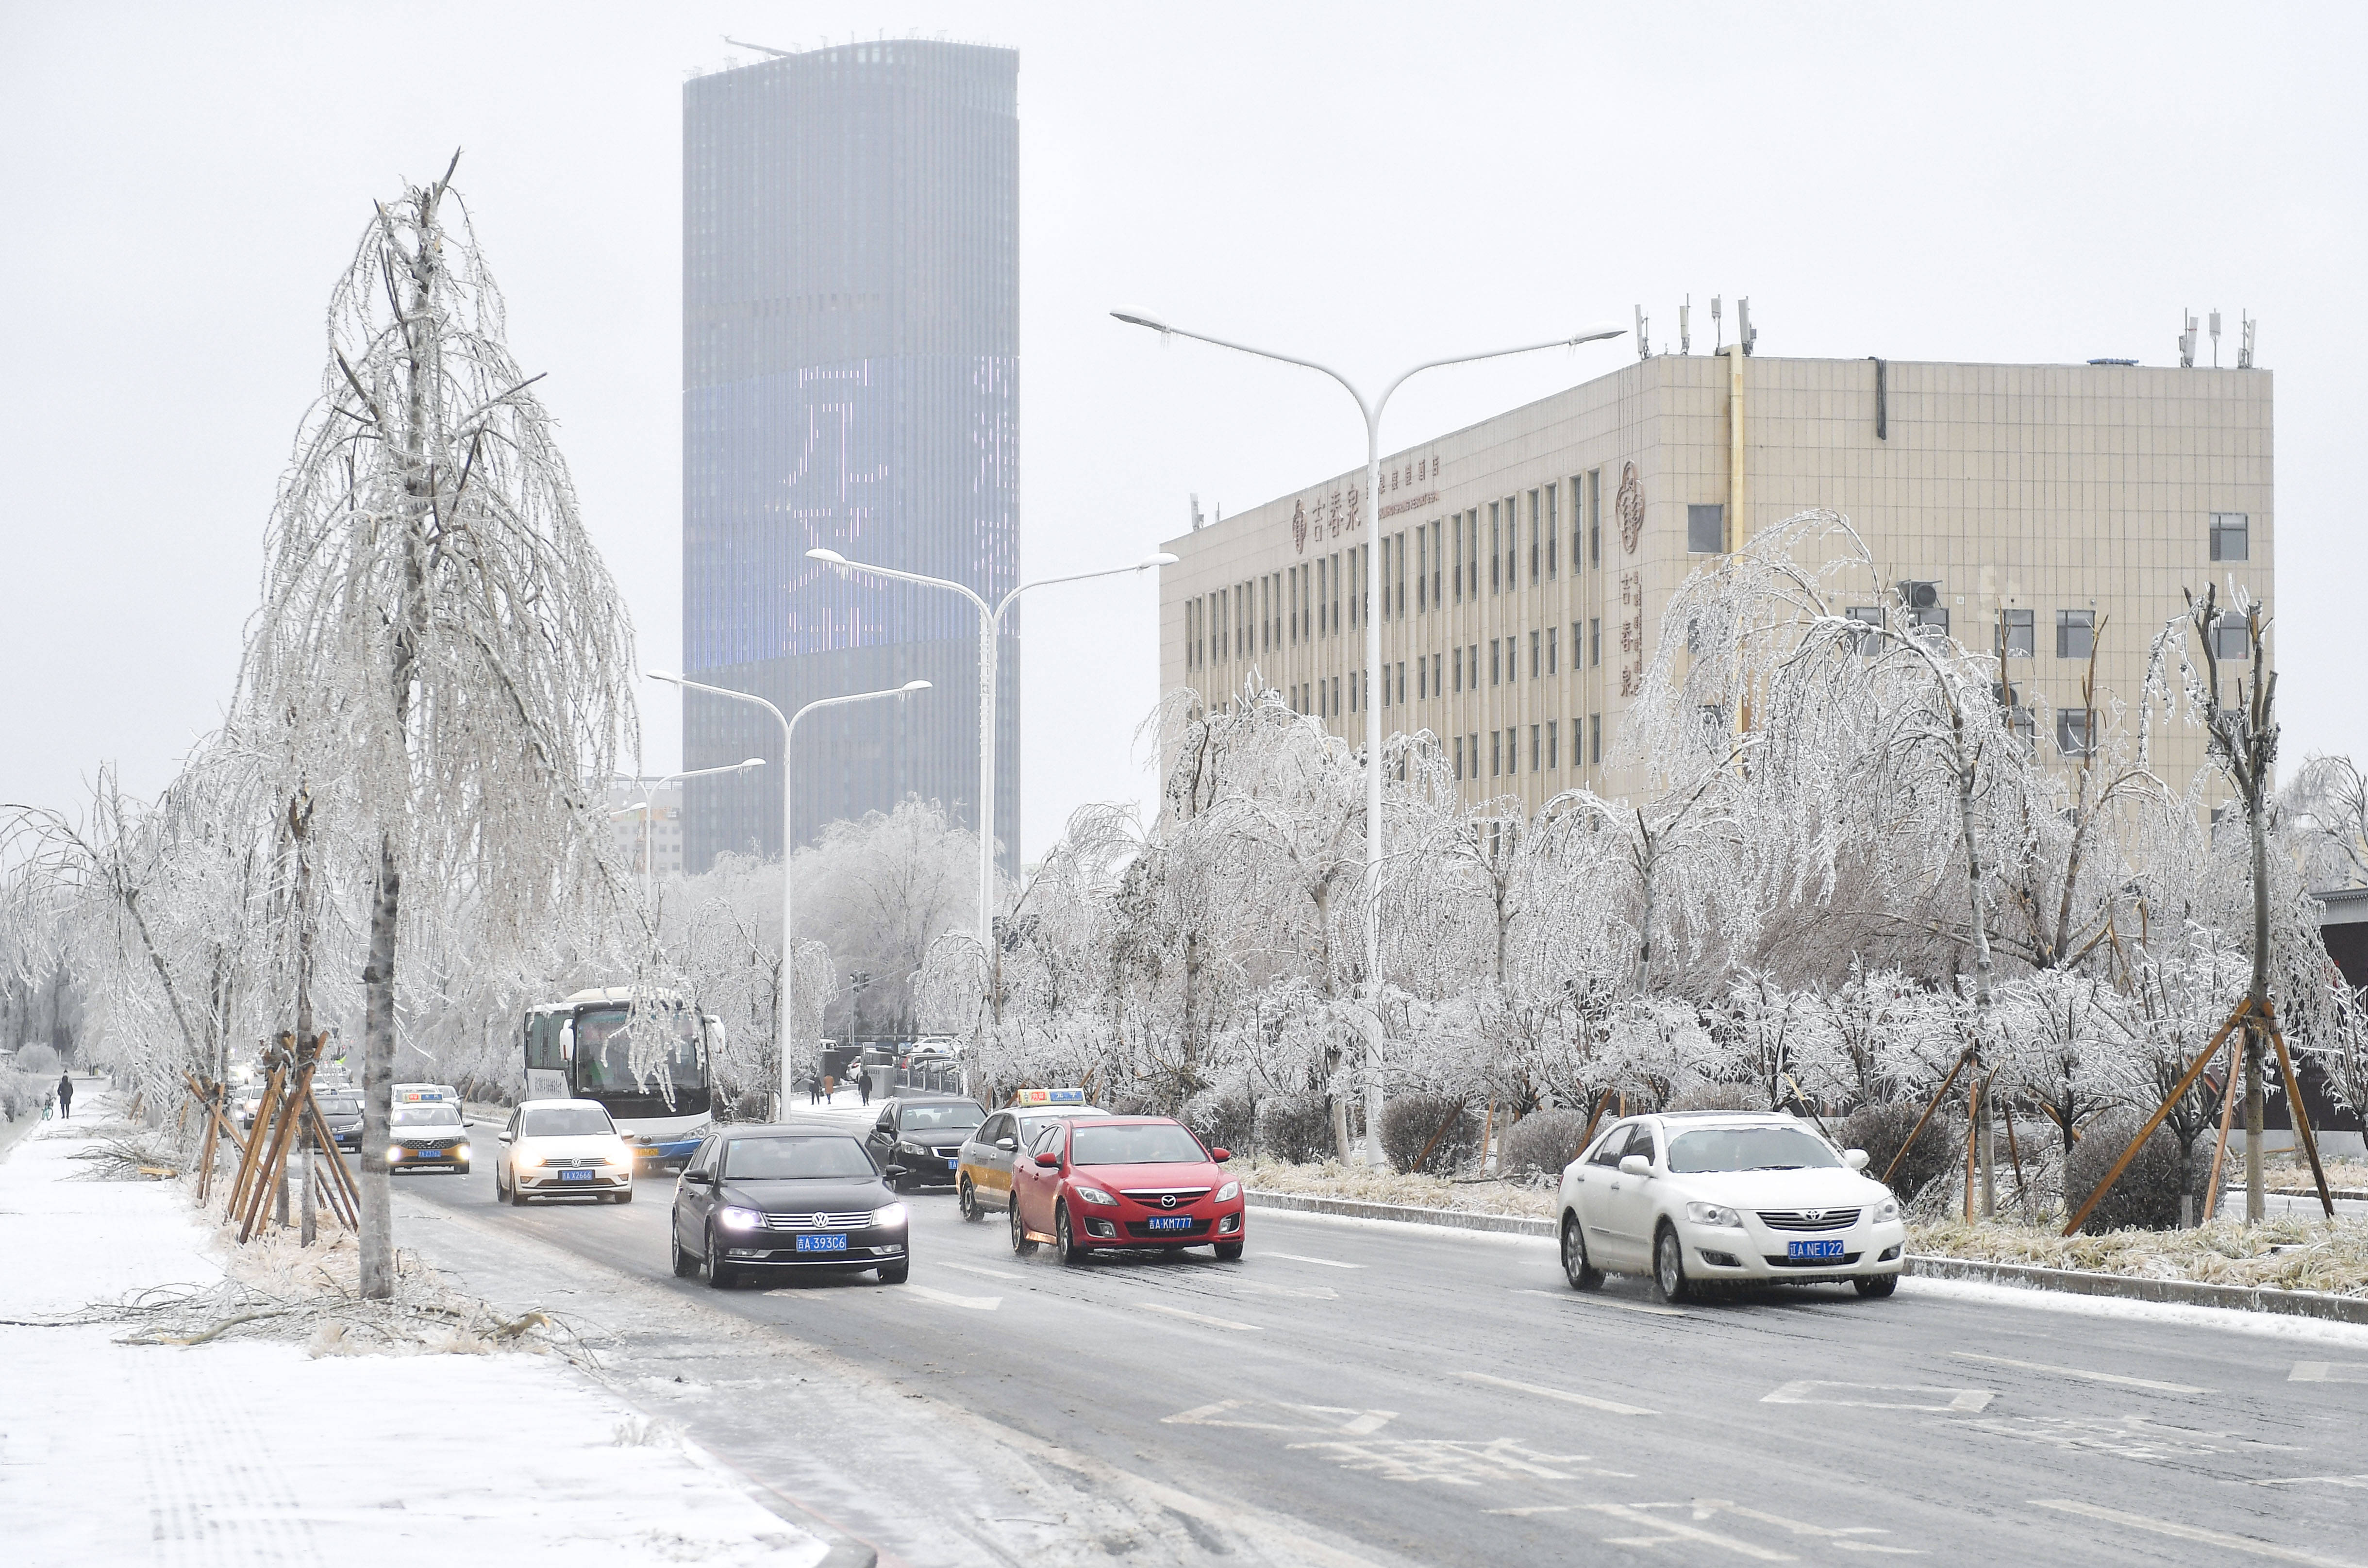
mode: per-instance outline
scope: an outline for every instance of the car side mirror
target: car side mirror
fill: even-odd
[[[1229,1162],[1231,1155],[1229,1149],[1222,1147],[1216,1147],[1210,1150],[1212,1161],[1218,1163]]]
[[[1042,1168],[1058,1169],[1061,1162],[1060,1154],[1053,1152],[1044,1152],[1034,1155],[1035,1164]]]
[[[498,1142],[507,1142],[512,1140],[513,1134],[506,1129],[496,1135]]]
[[[1650,1163],[1647,1157],[1640,1154],[1629,1154],[1621,1159],[1618,1169],[1624,1176],[1645,1177],[1650,1175]]]
[[[995,1146],[1001,1151],[1009,1152],[1017,1152],[1018,1144],[1016,1139],[1005,1138],[996,1141]]]
[[[1867,1152],[1861,1149],[1851,1149],[1844,1152],[1844,1160],[1847,1166],[1853,1171],[1863,1171],[1870,1163],[1870,1157]]]
[[[711,1185],[713,1179],[712,1174],[705,1172],[686,1170],[682,1175],[682,1180],[687,1184],[702,1186]]]

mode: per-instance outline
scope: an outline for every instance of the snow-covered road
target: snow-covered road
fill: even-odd
[[[213,1282],[222,1274],[176,1184],[83,1182],[72,1156],[104,1105],[78,1098],[74,1119],[42,1126],[0,1160],[0,1562],[11,1568],[111,1568],[118,1564],[446,1563],[462,1560],[514,1565],[682,1562],[810,1568],[825,1558],[826,1542],[753,1502],[746,1483],[660,1429],[560,1360],[525,1354],[309,1357],[300,1344],[222,1341],[193,1348],[119,1346],[122,1326],[20,1326],[24,1322],[160,1284]]]

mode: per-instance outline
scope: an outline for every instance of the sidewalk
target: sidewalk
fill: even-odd
[[[81,1182],[73,1154],[112,1104],[95,1093],[71,1121],[45,1123],[0,1161],[0,1543],[10,1568],[128,1562],[278,1563],[490,1561],[506,1564],[646,1564],[655,1561],[811,1568],[826,1555],[822,1540],[759,1506],[718,1464],[637,1416],[562,1360],[529,1354],[309,1357],[302,1344],[226,1340],[191,1348],[118,1346],[123,1326],[23,1326],[24,1323],[157,1285],[213,1282],[222,1276],[178,1182]]]

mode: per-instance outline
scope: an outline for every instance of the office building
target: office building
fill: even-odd
[[[1559,790],[1584,784],[1609,797],[1639,793],[1645,781],[1609,761],[1654,649],[1662,610],[1689,571],[1750,532],[1813,506],[1843,512],[1865,539],[1886,583],[1927,585],[1925,619],[1984,653],[2004,638],[2009,677],[2044,756],[2074,757],[2089,741],[2080,684],[2095,648],[2100,707],[2139,701],[2151,641],[2190,590],[2235,579],[2272,607],[2272,378],[2263,369],[2157,369],[2121,363],[2020,366],[1729,357],[1656,356],[1390,457],[1383,466],[1378,544],[1386,684],[1367,701],[1362,616],[1374,547],[1359,524],[1363,472],[1336,476],[1168,542],[1180,562],[1162,571],[1162,685],[1223,699],[1255,680],[1360,744],[1373,709],[1390,732],[1431,732],[1474,801],[1516,794],[1532,812]],[[2155,768],[2180,788],[2204,760],[2201,732],[2184,723],[2157,729]]]
[[[683,660],[690,678],[765,697],[789,713],[814,699],[930,680],[928,694],[817,713],[799,727],[795,765],[689,783],[686,803],[685,861],[696,872],[722,851],[779,852],[784,778],[794,779],[795,836],[808,843],[825,823],[889,808],[908,794],[942,802],[958,824],[974,825],[978,778],[977,617],[969,600],[943,590],[848,577],[805,559],[818,546],[860,561],[958,581],[992,598],[1016,585],[1018,563],[1017,54],[1005,49],[905,40],[823,49],[695,77],[684,88]],[[780,754],[777,726],[753,706],[687,692],[683,740],[687,769]],[[1019,642],[1014,615],[1000,646],[996,833],[1009,852],[1019,822]]]
[[[611,842],[619,862],[637,877],[646,876],[658,880],[681,874],[684,868],[682,803],[685,785],[680,782],[647,785],[620,782],[610,785],[609,804]]]

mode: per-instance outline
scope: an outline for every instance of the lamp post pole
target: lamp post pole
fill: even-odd
[[[637,810],[642,812],[641,844],[645,903],[654,906],[654,846],[652,822],[653,799],[645,799],[610,814]],[[638,776],[618,776],[620,781],[641,785],[645,783],[653,790],[661,790],[667,784],[698,778],[741,773],[765,765],[763,758],[750,757],[738,764],[675,773],[660,777],[652,784]]]
[[[1401,372],[1372,401],[1342,373],[1321,363],[1179,328],[1137,314],[1111,312],[1116,320],[1171,336],[1180,336],[1316,371],[1332,379],[1350,395],[1363,418],[1368,440],[1367,481],[1359,514],[1366,542],[1363,599],[1365,670],[1363,702],[1366,735],[1366,801],[1364,934],[1369,1013],[1363,1096],[1367,1122],[1367,1163],[1383,1165],[1379,1134],[1382,1102],[1382,974],[1380,925],[1380,879],[1383,848],[1383,750],[1376,696],[1382,678],[1381,597],[1377,585],[1381,563],[1378,544],[1379,431],[1382,415],[1395,392],[1412,377],[1428,369],[1611,338],[1626,329],[1595,325],[1558,339],[1428,361]]]
[[[814,699],[786,717],[772,702],[753,694],[700,683],[674,673],[649,671],[649,678],[760,707],[772,716],[782,733],[782,950],[777,1036],[780,1053],[778,1117],[786,1118],[791,1093],[791,1040],[796,952],[794,935],[792,859],[795,842],[792,812],[791,749],[797,722],[816,710],[879,699],[899,698],[931,687],[927,680],[912,680],[902,687]]]
[[[996,606],[961,582],[846,559],[837,551],[818,548],[806,551],[809,558],[847,573],[859,573],[954,592],[968,599],[978,612],[980,637],[978,662],[980,732],[978,937],[983,963],[992,971],[995,937],[995,796],[996,688],[999,628],[1004,615],[1025,593],[1039,587],[1134,573],[1175,562],[1177,557],[1161,551],[1131,565],[1033,581],[1012,588]],[[965,1092],[975,1093],[984,1085],[973,1084],[973,1064],[964,1063]]]

